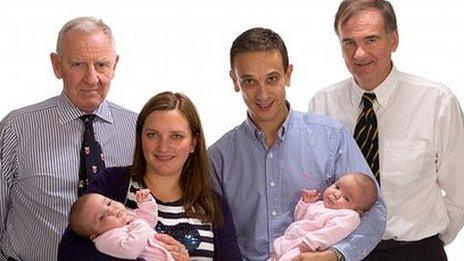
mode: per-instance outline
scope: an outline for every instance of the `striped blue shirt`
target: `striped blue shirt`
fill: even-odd
[[[0,124],[0,225],[0,238],[3,255],[22,260],[56,260],[58,243],[67,224],[67,216],[71,205],[76,199],[81,145],[83,137],[84,126],[79,117],[84,114],[70,103],[66,96],[62,94],[37,104],[16,110],[7,115]],[[107,167],[131,164],[134,143],[136,114],[105,100],[95,112],[96,116],[94,123],[95,138],[100,143]]]
[[[273,243],[276,238],[282,235],[293,220],[293,211],[301,195],[302,189],[314,189],[322,191],[347,172],[359,172],[366,173],[373,178],[371,172],[354,140],[343,125],[327,117],[305,114],[291,110],[279,131],[277,139],[269,149],[266,145],[264,133],[258,129],[249,118],[240,125],[227,133],[209,148],[212,164],[213,175],[218,192],[224,195],[230,207],[236,229],[240,250],[246,260],[266,260],[273,251]],[[345,256],[346,260],[360,260],[368,254],[380,240],[386,226],[386,208],[383,200],[380,196],[374,207],[362,217],[362,223],[351,235],[334,246]]]

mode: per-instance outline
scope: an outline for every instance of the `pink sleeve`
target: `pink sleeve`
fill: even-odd
[[[152,195],[149,195],[148,200],[147,202],[140,203],[136,203],[138,204],[138,208],[134,210],[134,211],[138,217],[142,219],[149,224],[152,228],[156,225],[158,217],[158,213],[157,206],[156,202]]]
[[[294,215],[294,221],[302,220],[305,216],[308,208],[313,204],[311,203],[306,203],[301,200],[303,199],[300,199],[295,208]]]
[[[123,227],[112,229],[100,235],[93,240],[97,249],[101,252],[114,257],[125,259],[136,259],[142,252],[146,246],[148,238],[153,234],[149,231],[153,229],[147,226],[149,225],[142,220],[136,220]]]
[[[327,217],[325,226],[319,229],[312,231],[308,232],[305,236],[303,240],[312,250],[324,250],[340,241],[346,237],[354,230],[355,230],[360,223],[360,218],[358,213],[354,211],[350,210],[343,210],[333,211],[332,209],[333,215]]]

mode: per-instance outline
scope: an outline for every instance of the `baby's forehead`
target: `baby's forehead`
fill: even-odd
[[[361,183],[359,182],[359,178],[351,174],[347,174],[347,175],[341,177],[338,181],[339,184],[346,188],[356,188],[361,187]]]
[[[348,175],[343,177],[339,180],[339,184],[340,182],[342,188],[352,195],[352,197],[363,197],[364,191],[367,185],[366,181],[362,178],[357,177],[353,175]]]
[[[339,179],[339,182],[341,182],[348,185],[348,184],[354,187],[362,189],[363,187],[368,186],[369,186],[372,181],[371,182],[371,178],[366,175],[359,173],[350,173],[352,174],[347,174],[343,176]]]
[[[101,206],[105,204],[105,203],[108,199],[105,197],[101,195],[97,194],[89,194],[87,198],[84,200],[86,200],[83,205],[87,213],[95,213],[101,211]]]
[[[92,193],[87,195],[88,196],[88,200],[89,200],[93,202],[97,201],[101,202],[107,199],[106,197],[100,194],[94,193]]]

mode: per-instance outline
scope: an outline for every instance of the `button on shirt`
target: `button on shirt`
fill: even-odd
[[[267,148],[263,133],[257,129],[249,118],[240,125],[227,133],[209,148],[215,185],[219,193],[223,194],[228,201],[236,228],[240,250],[246,260],[266,260],[273,251],[273,240],[283,235],[285,230],[293,222],[293,211],[301,195],[303,189],[315,189],[322,191],[345,173],[356,171],[366,173],[372,177],[371,172],[353,138],[349,136],[343,125],[325,117],[306,114],[290,110],[286,120],[278,132],[278,137],[271,147]],[[375,247],[384,231],[386,216],[385,205],[380,197],[372,210],[364,215],[361,226],[350,236],[336,245],[348,260],[360,260]]]
[[[383,83],[373,90],[377,98],[374,107],[378,122],[381,184],[387,205],[388,217],[386,232],[383,238],[405,241],[419,240],[437,234],[446,244],[454,239],[464,222],[464,124],[462,112],[455,96],[447,87],[412,75],[400,72],[393,68],[390,74]],[[361,97],[364,91],[350,78],[318,92],[309,104],[309,112],[331,116],[346,124],[352,135],[356,122],[356,118],[361,110]],[[443,190],[446,196],[441,196]]]
[[[44,102],[13,111],[3,119],[0,125],[0,227],[1,249],[4,254],[19,260],[56,260],[58,243],[67,224],[67,218],[70,207],[77,197],[78,174],[80,161],[79,153],[82,141],[84,127],[79,117],[84,114],[72,105],[64,94],[44,101]],[[95,137],[101,145],[105,160],[106,166],[131,165],[134,141],[136,114],[106,101],[94,112],[97,116],[94,123]]]

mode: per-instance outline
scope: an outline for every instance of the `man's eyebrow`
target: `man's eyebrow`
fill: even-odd
[[[241,74],[240,77],[243,78],[253,78],[253,75],[246,73],[245,74]]]

